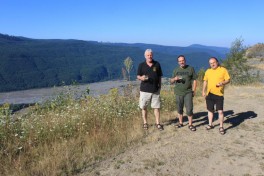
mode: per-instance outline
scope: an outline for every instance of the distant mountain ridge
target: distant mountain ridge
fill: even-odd
[[[205,48],[212,50],[213,50],[219,53],[227,53],[231,50],[229,48],[223,47],[210,46],[206,46],[198,44],[193,44],[187,47],[194,48],[207,49]]]
[[[177,65],[176,59],[178,55],[183,54],[187,57],[187,62],[198,70],[203,67],[205,69],[208,65],[208,57],[213,56],[224,59],[229,50],[228,48],[204,46],[202,45],[193,45],[186,47],[168,46],[149,44],[137,43],[133,44],[123,43],[106,43],[94,41],[53,39],[34,39],[23,37],[0,34],[0,92],[7,91],[21,90],[25,89],[56,86],[64,84],[81,83],[88,83],[116,79],[122,79],[122,72],[123,62],[125,58],[130,57],[133,59],[133,63],[132,78],[135,78],[137,67],[140,62],[144,61],[144,50],[150,47],[154,53],[154,59],[160,62],[165,76],[170,77],[173,70]]]
[[[215,56],[214,55],[220,56],[220,58],[225,58],[227,53],[229,52],[229,48],[212,46],[206,46],[198,44],[194,44],[186,47],[172,46],[168,46],[152,44],[137,43],[133,44],[123,43],[108,43],[111,45],[123,46],[127,46],[138,47],[143,49],[148,48],[152,48],[154,51],[168,54],[179,55],[183,53],[204,52],[211,54],[211,56]],[[106,44],[108,44],[107,42]]]

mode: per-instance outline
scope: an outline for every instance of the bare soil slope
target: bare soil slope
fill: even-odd
[[[227,87],[225,94],[225,121],[226,135],[221,135],[218,131],[218,121],[214,122],[215,128],[208,131],[205,129],[207,122],[207,114],[204,101],[195,106],[194,124],[197,128],[197,132],[193,132],[188,129],[186,121],[184,122],[185,126],[179,129],[172,125],[170,121],[163,120],[165,130],[160,132],[152,126],[148,131],[144,139],[137,145],[132,147],[125,152],[115,157],[106,160],[85,171],[80,175],[126,176],[136,176],[149,175],[154,176],[197,175],[207,176],[216,175],[264,175],[264,140],[263,136],[264,122],[264,111],[263,107],[264,97],[264,86],[257,86],[255,87]]]

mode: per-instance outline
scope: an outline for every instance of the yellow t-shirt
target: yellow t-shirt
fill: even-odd
[[[226,68],[220,66],[215,69],[211,69],[211,68],[206,70],[205,75],[203,79],[205,81],[207,81],[207,94],[208,96],[209,92],[216,95],[221,96],[223,96],[224,92],[224,86],[217,87],[216,85],[220,82],[222,82],[230,79],[229,73],[228,72]]]

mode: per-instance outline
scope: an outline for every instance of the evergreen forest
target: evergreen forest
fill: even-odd
[[[4,92],[36,88],[49,87],[64,85],[89,83],[117,79],[123,79],[122,69],[124,68],[124,60],[129,56],[133,61],[133,65],[130,73],[131,79],[135,79],[137,67],[140,62],[144,61],[144,50],[150,48],[154,51],[154,59],[160,62],[163,69],[163,73],[165,77],[170,77],[174,68],[177,66],[176,57],[181,54],[185,55],[188,64],[192,65],[197,71],[202,68],[208,68],[208,57],[214,56],[224,60],[230,49],[221,47],[213,47],[200,45],[196,44],[185,47],[171,46],[166,46],[150,44],[137,43],[133,44],[123,43],[106,43],[94,41],[51,39],[34,39],[23,37],[0,34],[0,92]]]

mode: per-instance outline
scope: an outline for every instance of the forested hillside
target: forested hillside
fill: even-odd
[[[81,83],[88,83],[106,80],[122,78],[122,68],[124,59],[128,57],[132,58],[134,66],[130,75],[135,78],[136,71],[138,64],[144,60],[144,50],[148,48],[152,48],[154,52],[154,59],[158,60],[163,68],[164,76],[170,76],[174,67],[177,66],[176,58],[178,54],[183,54],[187,57],[187,62],[194,66],[197,70],[208,65],[207,61],[210,56],[215,56],[224,59],[228,50],[227,48],[209,47],[199,45],[195,45],[187,47],[178,47],[142,44],[124,44],[102,43],[93,41],[71,40],[64,40],[52,39],[48,40],[40,39],[31,39],[23,37],[19,37],[0,34],[0,92],[45,87],[50,87],[64,84]]]

